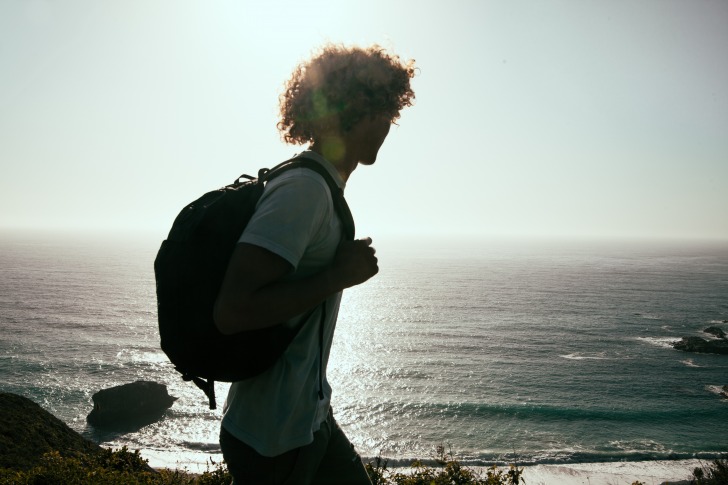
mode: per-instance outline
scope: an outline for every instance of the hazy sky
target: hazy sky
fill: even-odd
[[[358,236],[396,233],[477,234],[512,236],[704,237],[728,239],[728,1],[466,1],[462,0],[274,1],[84,1],[0,0],[0,227],[32,227],[152,230],[164,236],[179,208],[203,192],[231,182],[238,174],[274,164],[300,150],[282,143],[276,130],[278,94],[294,66],[325,41],[382,45],[418,62],[419,74],[412,82],[418,99],[392,130],[374,167],[360,167],[351,178],[346,192],[358,223]]]

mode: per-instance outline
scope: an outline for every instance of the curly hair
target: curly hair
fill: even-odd
[[[284,141],[290,144],[304,144],[313,141],[324,133],[336,130],[346,133],[358,122],[368,117],[384,116],[395,122],[400,116],[400,112],[404,107],[411,106],[415,97],[409,81],[415,74],[414,60],[403,62],[398,56],[390,54],[376,44],[365,48],[327,44],[312,59],[297,66],[285,86],[285,90],[280,96],[280,120],[277,126]]]

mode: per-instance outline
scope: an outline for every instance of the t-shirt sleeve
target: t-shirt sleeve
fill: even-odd
[[[327,186],[318,174],[295,170],[280,176],[268,183],[263,195],[259,201],[253,216],[240,237],[239,242],[249,243],[266,249],[284,258],[296,269],[306,249],[315,239],[326,219],[332,216],[332,205]]]

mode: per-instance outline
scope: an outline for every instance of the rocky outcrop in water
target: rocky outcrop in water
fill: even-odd
[[[673,347],[677,350],[689,352],[700,353],[723,354],[728,355],[728,341],[724,340],[707,340],[700,337],[684,337],[679,341],[674,343]]]
[[[165,385],[150,381],[137,381],[132,383],[113,387],[99,391],[92,396],[94,408],[87,417],[87,422],[96,428],[113,431],[134,431],[159,420],[167,409],[171,407],[176,398],[169,395]]]
[[[51,451],[58,451],[62,456],[75,457],[98,452],[102,449],[94,443],[85,439],[57,418],[29,399],[12,393],[0,393],[0,462],[0,468],[8,468],[20,470],[27,470],[39,464],[42,455]]]
[[[722,329],[715,326],[712,326],[705,329],[704,332],[713,335],[718,338],[725,339],[727,338],[726,334]]]
[[[724,331],[718,327],[712,326],[705,329],[704,332],[712,335],[718,338],[713,339],[706,339],[699,337],[692,336],[688,337],[683,337],[680,341],[673,343],[673,347],[678,350],[690,352],[720,354],[728,355],[728,339]]]

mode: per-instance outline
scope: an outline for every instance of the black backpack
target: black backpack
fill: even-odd
[[[208,395],[211,410],[216,408],[214,381],[231,382],[243,380],[262,373],[276,362],[304,324],[292,329],[282,325],[225,336],[218,331],[213,319],[213,308],[231,256],[239,238],[253,214],[266,182],[289,169],[301,167],[313,170],[320,174],[328,184],[336,211],[344,226],[345,238],[352,240],[354,236],[354,223],[342,191],[325,168],[315,161],[301,157],[286,161],[269,170],[261,169],[256,178],[244,174],[232,184],[205,194],[184,208],[175,219],[167,239],[162,244],[154,261],[161,347],[184,380],[193,382]],[[322,341],[323,326],[319,334]]]

